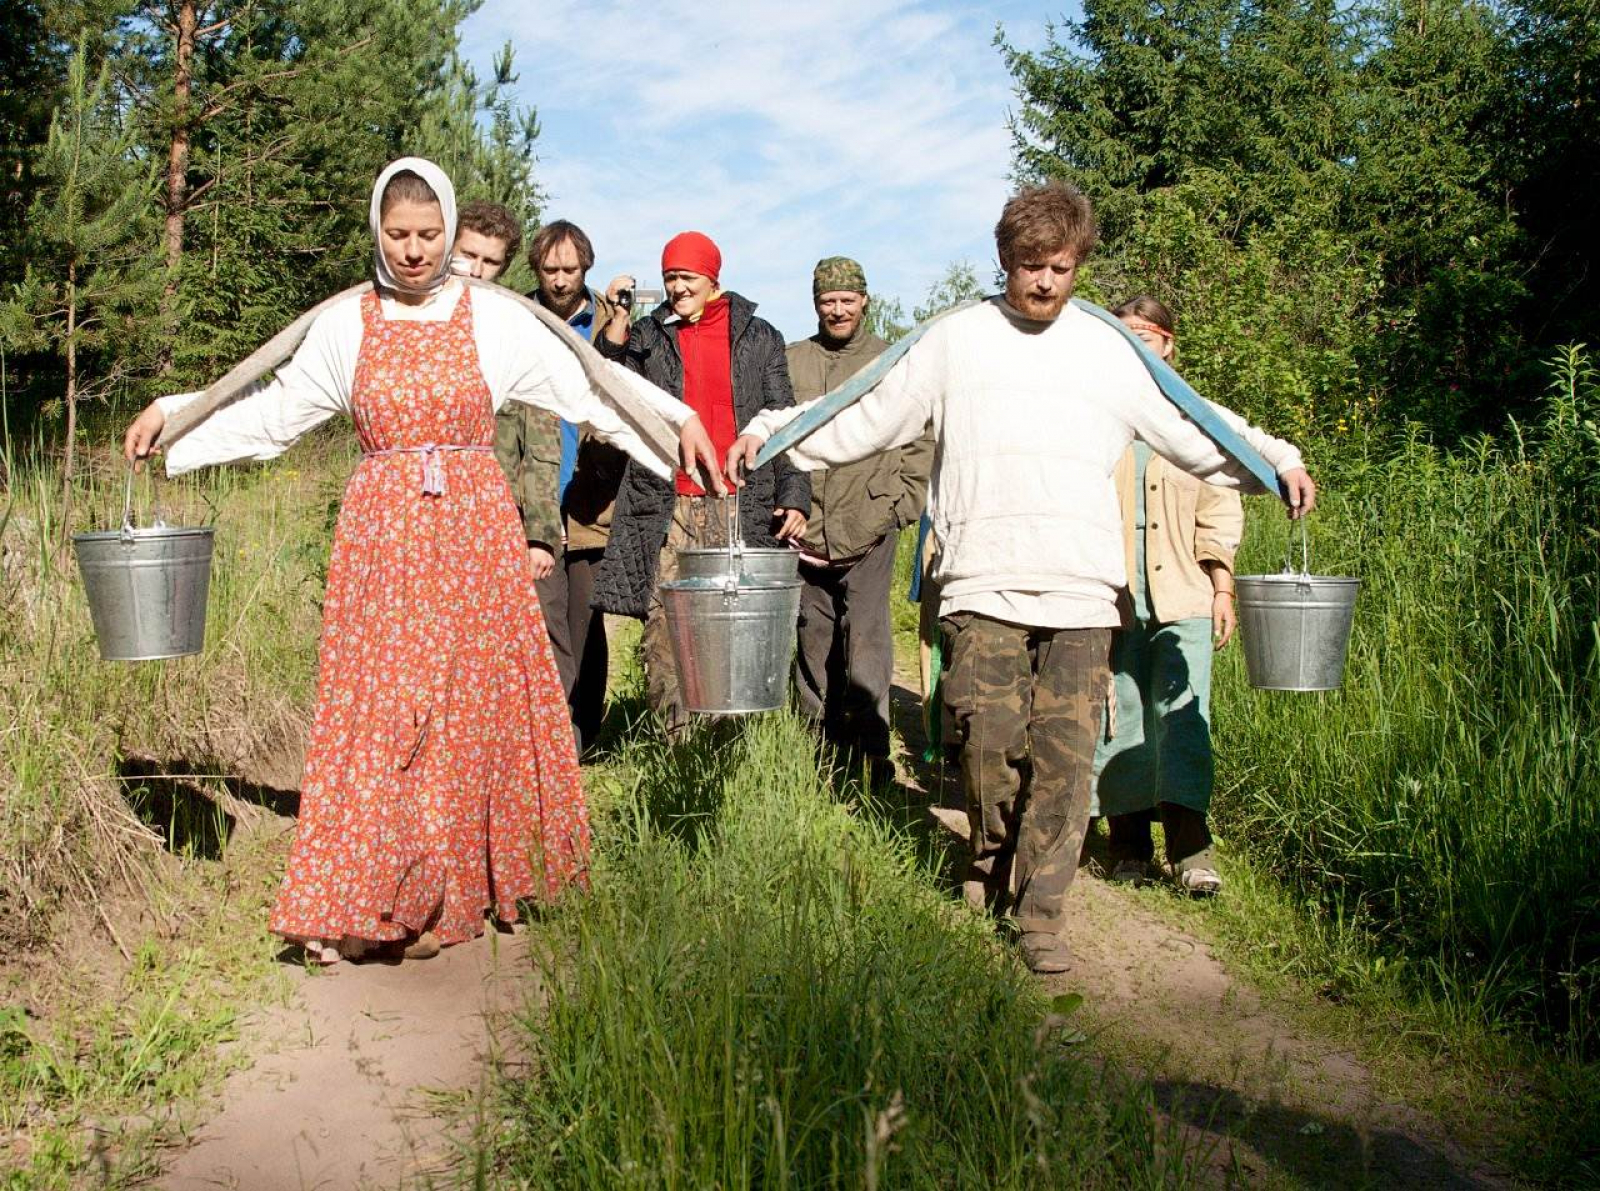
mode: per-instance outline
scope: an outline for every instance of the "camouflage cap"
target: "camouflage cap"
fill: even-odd
[[[842,256],[832,256],[819,261],[814,269],[813,288],[814,298],[828,292],[847,291],[867,294],[868,290],[863,268],[859,263],[850,258]]]

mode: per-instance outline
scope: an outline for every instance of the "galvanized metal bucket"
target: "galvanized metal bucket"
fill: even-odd
[[[1359,578],[1310,575],[1303,521],[1301,570],[1296,574],[1287,560],[1282,574],[1236,577],[1241,634],[1250,684],[1259,690],[1320,691],[1337,689],[1341,684],[1353,622],[1354,608],[1360,585]]]
[[[734,570],[758,581],[788,581],[798,579],[799,551],[783,548],[748,548],[735,544],[737,565]],[[720,579],[730,572],[729,551],[725,548],[710,547],[677,550],[678,579],[713,577]]]
[[[729,546],[725,549],[679,551],[679,564],[702,572],[659,585],[686,710],[698,714],[741,715],[776,710],[786,703],[791,659],[794,652],[801,585],[794,562],[787,578],[769,578],[750,570],[751,565],[771,569],[781,562],[768,556],[791,551],[746,551],[734,538],[735,507],[729,499]],[[719,560],[716,571],[708,573],[713,554]]]
[[[122,529],[76,534],[73,540],[102,660],[136,661],[172,658],[198,653],[203,649],[214,532],[211,527],[168,527],[156,513],[152,527],[135,528],[132,515],[132,473],[130,469]]]

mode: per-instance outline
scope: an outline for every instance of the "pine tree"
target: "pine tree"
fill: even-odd
[[[427,99],[427,110],[417,136],[417,152],[439,164],[453,180],[459,201],[486,200],[504,204],[527,230],[537,226],[542,197],[533,179],[533,148],[540,131],[536,111],[516,107],[507,92],[517,81],[513,48],[508,41],[497,54],[492,64],[493,76],[487,86],[481,83],[472,69],[453,54],[440,84]],[[500,283],[516,288],[528,288],[532,280],[524,260],[512,260]],[[479,119],[487,116],[487,133]]]
[[[496,198],[531,220],[537,209],[532,150],[538,121],[510,104],[506,91],[514,80],[509,53],[501,54],[492,83],[485,88],[458,58],[458,29],[476,0],[219,0],[195,7],[196,34],[190,66],[190,95],[183,105],[176,101],[182,21],[171,18],[181,3],[152,3],[152,18],[129,32],[123,54],[142,94],[148,150],[167,164],[167,252],[180,262],[171,308],[180,313],[166,388],[202,385],[314,303],[369,273],[372,247],[365,220],[371,181],[386,162],[407,153],[434,157],[453,176],[460,198]],[[174,146],[180,124],[188,130],[184,184],[173,187]],[[182,192],[182,220],[174,222],[174,196]]]
[[[64,482],[70,492],[79,404],[105,391],[117,378],[145,366],[150,339],[145,332],[160,295],[161,276],[152,223],[154,178],[136,158],[134,138],[111,99],[108,67],[102,65],[91,81],[86,42],[81,42],[70,63],[65,96],[51,122],[47,140],[33,167],[38,186],[26,218],[27,268],[11,299],[0,306],[0,335],[18,351],[46,350],[60,357],[65,373],[60,407],[65,417]]]

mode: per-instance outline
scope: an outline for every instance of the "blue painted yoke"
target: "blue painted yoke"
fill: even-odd
[[[1281,486],[1273,468],[1254,448],[1244,441],[1184,379],[1109,311],[1082,299],[1072,298],[1072,304],[1113,327],[1133,346],[1163,395],[1216,444],[1221,451],[1251,472],[1271,492],[1281,492]],[[816,405],[772,436],[763,446],[753,466],[759,467],[801,442],[874,388],[920,337],[938,320],[977,303],[965,302],[919,324],[866,367],[817,401]]]

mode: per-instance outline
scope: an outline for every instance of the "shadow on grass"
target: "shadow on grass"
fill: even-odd
[[[964,812],[965,806],[959,783],[959,764],[940,750],[930,761],[921,700],[915,692],[897,683],[890,688],[890,710],[893,729],[902,744],[901,762],[905,780],[879,780],[865,764],[835,763],[831,769],[832,787],[840,799],[853,799],[861,805],[865,813],[905,833],[914,842],[919,855],[948,892],[958,887],[967,864],[966,841],[953,835],[934,814],[935,809]]]
[[[1287,1174],[1296,1186],[1342,1191],[1365,1187],[1401,1187],[1447,1191],[1470,1191],[1507,1186],[1506,1180],[1460,1167],[1457,1159],[1432,1142],[1389,1127],[1363,1128],[1345,1121],[1278,1104],[1248,1100],[1233,1089],[1182,1080],[1158,1079],[1151,1085],[1156,1105],[1171,1121],[1217,1141],[1214,1161],[1225,1163],[1224,1179],[1254,1184]]]
[[[125,799],[138,817],[161,835],[168,852],[210,860],[219,859],[240,824],[254,812],[289,818],[298,816],[300,792],[248,782],[229,775],[204,772],[205,767],[183,760],[164,762],[145,757],[129,757],[119,764],[116,775],[123,784]]]

